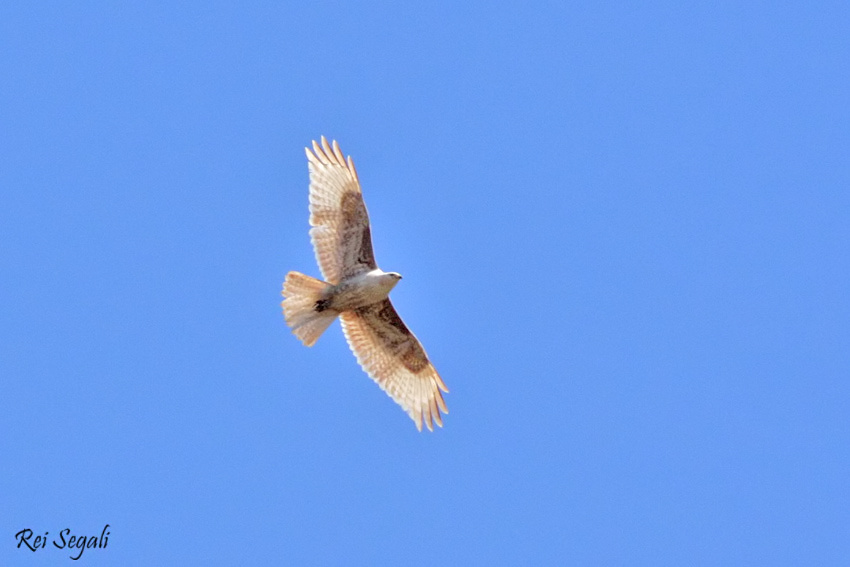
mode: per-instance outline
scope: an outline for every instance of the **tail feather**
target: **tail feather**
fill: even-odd
[[[340,313],[332,309],[317,310],[317,302],[323,299],[323,291],[332,285],[327,283],[294,271],[287,274],[283,287],[282,294],[284,298],[281,304],[287,324],[292,328],[292,332],[307,346],[313,346],[319,337],[336,318]]]

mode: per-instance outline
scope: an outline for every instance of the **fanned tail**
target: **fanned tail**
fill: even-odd
[[[332,285],[316,279],[294,271],[287,274],[283,287],[282,294],[284,298],[281,304],[287,324],[292,328],[292,332],[307,346],[313,346],[319,337],[340,313],[332,309],[323,308],[322,302],[324,299],[323,292]]]

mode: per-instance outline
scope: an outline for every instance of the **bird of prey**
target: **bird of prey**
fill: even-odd
[[[421,344],[402,321],[387,295],[402,277],[397,272],[385,272],[378,268],[373,253],[369,220],[352,157],[345,159],[336,141],[331,146],[323,136],[320,144],[313,140],[312,149],[306,148],[310,178],[309,196],[310,234],[316,257],[325,282],[294,271],[288,273],[284,282],[282,307],[286,322],[306,346],[310,347],[338,316],[348,343],[363,370],[412,418],[421,432],[423,422],[433,432],[433,422],[442,427],[441,411],[448,413],[441,391],[449,391],[428,358]]]

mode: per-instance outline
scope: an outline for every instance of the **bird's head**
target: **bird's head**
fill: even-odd
[[[388,289],[390,290],[394,288],[402,278],[400,274],[396,272],[387,272],[384,276],[388,285]]]

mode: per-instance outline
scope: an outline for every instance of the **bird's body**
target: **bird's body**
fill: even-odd
[[[389,300],[388,294],[401,278],[400,274],[379,269],[374,259],[369,221],[353,161],[345,159],[336,141],[331,148],[323,136],[320,145],[313,141],[313,151],[306,149],[310,173],[310,233],[317,259],[326,281],[318,280],[297,272],[289,272],[284,283],[282,306],[287,324],[305,345],[312,346],[328,326],[339,316],[350,348],[363,368],[412,418],[420,431],[423,421],[432,430],[434,422],[442,426],[441,412],[448,413],[440,391],[449,392],[419,342],[402,321]]]
[[[393,271],[388,273],[378,269],[352,276],[329,288],[324,293],[323,302],[320,310],[326,309],[332,309],[340,312],[364,307],[381,301],[387,298],[389,293],[402,277]]]

